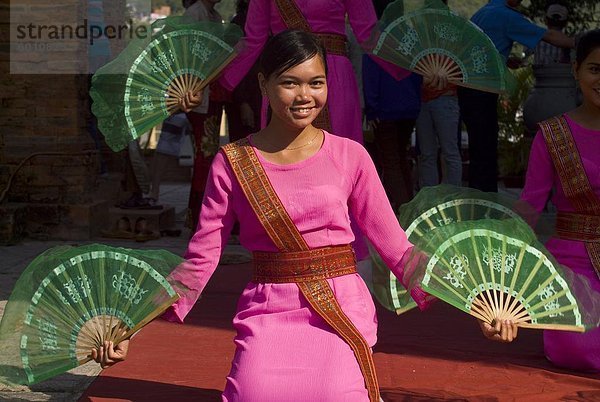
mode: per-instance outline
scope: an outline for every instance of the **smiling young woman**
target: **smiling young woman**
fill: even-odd
[[[260,59],[261,71],[258,76],[260,88],[269,101],[271,118],[267,127],[251,137],[251,141],[267,160],[275,163],[286,164],[298,162],[311,156],[319,150],[323,142],[324,134],[322,130],[311,125],[327,103],[327,73],[324,51],[312,36],[300,35],[287,35],[285,41],[275,41],[266,49]],[[290,67],[283,71],[273,68],[273,66]]]
[[[241,244],[253,253],[253,277],[241,294],[234,320],[236,352],[222,398],[228,402],[262,402],[267,401],[380,402],[379,390],[371,349],[376,342],[377,322],[373,301],[365,283],[356,270],[356,260],[351,244],[354,239],[349,220],[355,220],[387,265],[405,286],[409,286],[412,271],[404,268],[413,249],[394,214],[373,163],[365,149],[355,141],[314,128],[312,123],[327,100],[327,85],[324,53],[316,37],[303,31],[285,31],[272,38],[265,48],[261,60],[261,86],[271,102],[272,117],[268,126],[253,136],[225,145],[215,158],[209,176],[197,231],[189,243],[185,263],[175,269],[168,279],[190,288],[164,315],[165,319],[181,322],[192,308],[217,266],[223,248],[235,222],[239,221]],[[482,327],[484,335],[496,340],[511,341],[517,334],[513,323],[499,323],[497,328]],[[101,364],[114,364],[113,355],[122,360],[126,344],[92,353]],[[426,306],[432,298],[414,286],[412,295],[420,306]]]

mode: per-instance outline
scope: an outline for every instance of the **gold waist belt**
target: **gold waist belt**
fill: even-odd
[[[343,56],[347,56],[346,36],[337,34],[331,34],[317,33],[316,36],[320,39],[321,43],[325,49],[328,54],[333,54]]]
[[[556,232],[559,237],[564,239],[575,240],[586,242],[600,242],[600,216],[596,215],[581,214],[575,213],[559,212],[557,215],[556,228]]]
[[[295,283],[327,279],[340,276],[356,273],[356,260],[355,255],[350,245],[344,245],[319,248],[306,251],[292,252],[253,252],[254,269],[252,281],[256,283]]]

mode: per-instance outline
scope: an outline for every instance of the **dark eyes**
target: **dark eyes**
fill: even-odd
[[[280,84],[286,88],[292,88],[297,85],[299,85],[296,81],[288,80],[284,81]],[[321,87],[326,84],[325,83],[325,82],[326,81],[318,79],[320,80],[315,80],[310,82],[309,85],[312,87]]]

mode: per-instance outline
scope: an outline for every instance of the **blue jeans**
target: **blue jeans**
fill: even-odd
[[[416,132],[420,150],[419,161],[419,183],[421,188],[427,186],[434,186],[440,183],[438,171],[438,149],[441,148],[442,158],[443,183],[459,186],[462,184],[462,161],[457,141],[457,133],[459,121],[459,111],[458,100],[456,96],[441,96],[430,101],[422,103],[421,110],[416,125]]]

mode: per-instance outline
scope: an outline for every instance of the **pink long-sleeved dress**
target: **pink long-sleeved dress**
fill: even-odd
[[[236,352],[223,396],[224,401],[264,402],[273,401],[369,401],[358,364],[350,347],[311,308],[294,283],[274,284],[259,284],[250,282],[241,295],[234,320]],[[268,162],[256,151],[272,185],[301,234],[311,248],[347,244],[353,240],[349,217],[353,216],[393,272],[401,278],[403,273],[402,258],[411,246],[395,217],[370,157],[361,145],[348,139],[325,133],[322,148],[312,156],[298,163],[281,165]],[[235,219],[240,220],[240,243],[251,251],[278,251],[263,228],[243,193],[222,150],[214,159],[205,194],[198,230],[191,240],[186,254],[187,264],[175,270],[171,276],[193,289],[166,312],[164,318],[181,322],[193,306],[215,269]],[[364,282],[357,273],[328,280],[342,309],[372,347],[376,341],[377,322],[372,298]]]
[[[543,209],[552,189],[555,189],[551,201],[560,212],[575,212],[574,208],[566,197],[547,147],[542,133],[538,132],[533,142],[528,167],[525,186],[520,197],[540,213]],[[560,331],[544,331],[544,348],[547,358],[558,366],[578,370],[600,371],[600,327],[582,334]],[[595,272],[583,242],[552,237],[546,244],[547,248],[561,264],[588,278],[597,297],[600,297],[600,280]],[[592,130],[581,126],[565,115],[581,158],[587,176],[594,193],[600,197],[600,131]]]

